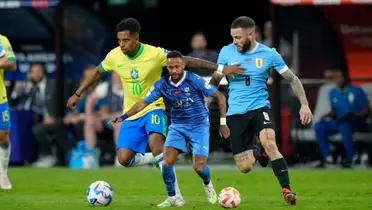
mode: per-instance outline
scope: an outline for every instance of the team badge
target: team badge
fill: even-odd
[[[138,70],[134,69],[132,69],[130,73],[131,73],[131,78],[134,79],[138,79],[139,75]]]
[[[256,67],[258,68],[262,68],[263,64],[263,58],[256,58]]]

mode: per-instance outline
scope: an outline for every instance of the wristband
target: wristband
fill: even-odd
[[[123,121],[128,118],[128,114],[126,113],[122,115],[121,114],[120,119],[122,119],[122,121]]]
[[[220,64],[218,64],[217,71],[218,73],[222,74],[223,73],[224,65]]]
[[[82,96],[80,95],[76,92],[73,94],[80,98]]]
[[[221,117],[220,120],[220,125],[226,125],[226,117]]]

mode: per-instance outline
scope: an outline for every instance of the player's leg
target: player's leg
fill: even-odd
[[[164,160],[158,163],[162,163],[161,164],[163,179],[167,189],[168,197],[165,201],[159,204],[158,207],[163,208],[173,206],[184,206],[185,202],[181,194],[179,189],[175,172],[174,164],[176,161],[179,154],[179,151],[186,152],[186,145],[184,137],[179,129],[176,125],[171,125],[170,127],[164,147]]]
[[[281,153],[280,153],[276,144],[274,127],[273,120],[270,109],[259,109],[255,114],[253,118],[255,132],[259,134],[259,139],[263,146],[268,156],[271,161],[273,171],[279,182],[282,188],[282,192],[286,202],[294,206],[296,202],[296,195],[291,190],[290,186],[290,182],[288,174],[288,167],[286,162]]]
[[[203,181],[203,185],[206,193],[208,202],[212,204],[217,203],[217,195],[214,189],[211,179],[209,166],[207,164],[207,160],[209,152],[209,130],[210,126],[208,121],[197,125],[193,125],[185,126],[186,131],[184,134],[187,138],[189,142],[192,151],[193,157],[193,169],[199,176]]]
[[[145,154],[147,142],[148,137],[144,127],[140,125],[140,119],[131,121],[124,121],[121,126],[117,140],[117,157],[120,164],[126,167],[131,167],[138,166],[153,162],[153,158],[152,154]],[[152,157],[147,157],[150,155]]]
[[[345,151],[345,158],[342,162],[342,167],[347,168],[351,168],[352,166],[352,162],[354,154],[354,147],[352,135],[352,127],[351,122],[342,121],[344,122],[339,122],[339,130],[341,134],[344,147]]]
[[[256,160],[252,148],[250,148],[253,143],[254,145],[254,133],[251,129],[250,123],[250,119],[248,113],[243,115],[236,115],[227,117],[227,123],[230,130],[230,136],[229,138],[231,145],[232,152],[234,157],[235,163],[239,170],[243,173],[248,173],[252,168]]]
[[[12,187],[11,183],[8,177],[7,172],[9,162],[10,152],[11,151],[9,135],[10,123],[10,117],[9,108],[7,103],[5,103],[0,105],[0,112],[2,116],[0,120],[0,188],[3,189],[11,189]]]

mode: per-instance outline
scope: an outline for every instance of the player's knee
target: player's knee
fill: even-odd
[[[241,173],[247,173],[251,171],[252,169],[252,165],[248,164],[239,164],[238,166],[238,170],[239,169]]]
[[[10,143],[9,142],[9,131],[1,131],[0,134],[0,144]]]
[[[118,161],[122,166],[127,167],[131,167],[131,164],[132,158],[130,158],[123,156],[119,154],[118,157]]]
[[[205,164],[201,164],[203,163],[199,164],[195,164],[194,163],[193,168],[196,173],[202,173],[203,170],[205,166]]]

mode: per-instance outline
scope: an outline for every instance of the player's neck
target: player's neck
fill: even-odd
[[[139,43],[137,43],[135,50],[132,52],[127,53],[127,56],[131,57],[135,57],[140,49],[141,45],[140,41]]]
[[[254,48],[255,50],[256,45],[257,47],[258,42],[254,40],[255,41],[252,41],[251,45],[247,52],[249,52],[253,50]]]

